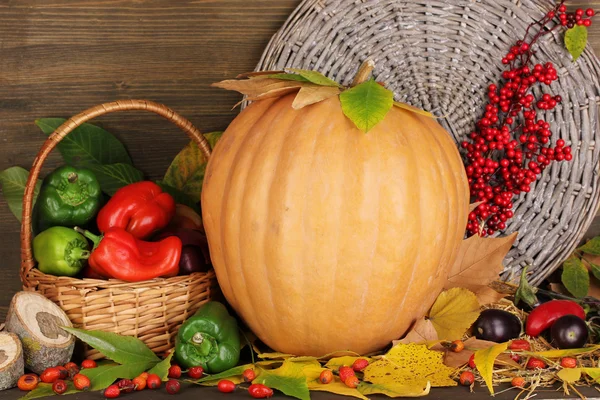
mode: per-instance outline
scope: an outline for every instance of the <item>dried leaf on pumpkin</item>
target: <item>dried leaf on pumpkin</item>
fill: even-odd
[[[448,280],[444,287],[448,289],[455,287],[462,287],[470,290],[477,295],[482,292],[482,301],[488,301],[491,293],[487,290],[489,284],[498,279],[499,274],[503,269],[503,263],[504,258],[512,246],[518,234],[515,232],[509,236],[500,238],[483,238],[477,235],[472,236],[462,242],[457,256],[448,276]]]
[[[399,344],[405,344],[414,343],[418,344],[427,342],[436,341],[438,340],[438,335],[430,319],[423,318],[416,321],[409,332],[405,336],[403,339],[397,341],[393,341],[393,345]]]
[[[453,340],[461,338],[467,330],[475,321],[478,317],[480,312],[480,306],[475,294],[468,290],[463,288],[455,287],[440,294],[433,305],[429,313],[429,319],[432,323],[440,340]]]
[[[449,377],[455,370],[448,367],[443,364],[443,353],[428,349],[426,345],[410,344],[397,344],[378,360],[370,364],[364,371],[364,380],[374,384],[389,384],[393,383],[403,385],[412,386],[416,385],[426,387],[428,381],[432,387],[457,386],[457,383]]]
[[[420,397],[428,395],[430,391],[431,385],[428,381],[425,386],[417,385],[407,385],[394,383],[380,384],[371,384],[362,382],[358,387],[358,391],[364,395],[377,394],[383,394],[389,397],[395,398],[398,397]]]
[[[338,87],[322,86],[307,86],[301,88],[294,100],[291,107],[297,110],[309,105],[320,102],[329,98],[339,95],[341,91]]]
[[[493,373],[493,368],[496,358],[503,352],[507,350],[508,346],[508,342],[495,345],[486,349],[477,350],[474,357],[474,361],[477,369],[484,380],[491,394],[494,394],[492,379]]]

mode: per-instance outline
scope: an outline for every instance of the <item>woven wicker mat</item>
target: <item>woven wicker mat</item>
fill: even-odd
[[[345,84],[349,84],[360,63],[370,56],[376,61],[375,78],[384,82],[396,93],[396,99],[448,117],[439,121],[458,141],[472,130],[476,119],[481,116],[488,84],[498,82],[502,69],[501,59],[515,41],[523,37],[527,25],[544,14],[554,3],[547,0],[445,0],[305,0],[292,14],[264,51],[256,70],[280,69],[287,67],[315,69]],[[555,110],[545,112],[545,119],[551,123],[552,139],[564,138],[573,148],[573,161],[552,164],[527,195],[522,195],[515,203],[515,216],[502,234],[519,231],[518,239],[505,261],[503,279],[516,281],[524,265],[531,265],[533,283],[539,283],[564,261],[582,238],[596,214],[599,196],[598,160],[600,149],[594,144],[598,137],[598,103],[600,99],[600,63],[589,47],[577,62],[573,63],[563,44],[563,28],[541,39],[534,62],[554,62],[559,74],[559,80],[551,85],[550,93],[562,95],[564,101]],[[536,85],[536,95],[542,87]]]

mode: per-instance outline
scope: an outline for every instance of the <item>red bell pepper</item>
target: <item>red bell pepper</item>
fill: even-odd
[[[146,239],[154,233],[168,225],[175,214],[175,200],[167,193],[163,192],[161,188],[153,182],[144,181],[131,184],[119,189],[100,211],[97,217],[97,225],[101,232],[105,232],[114,227],[125,229],[138,239]]]
[[[584,320],[585,320],[585,310],[577,303],[570,300],[552,300],[536,307],[529,315],[526,322],[526,334],[533,337],[537,337],[545,330],[551,327],[556,320],[566,315],[575,315]]]
[[[129,282],[149,280],[159,277],[169,277],[176,276],[179,271],[179,261],[181,256],[182,246],[181,240],[175,236],[168,237],[158,242],[148,242],[137,239],[130,233],[121,228],[109,228],[103,236],[97,236],[88,231],[77,228],[75,229],[94,242],[94,247],[88,260],[89,266],[92,272],[105,278],[114,278]]]

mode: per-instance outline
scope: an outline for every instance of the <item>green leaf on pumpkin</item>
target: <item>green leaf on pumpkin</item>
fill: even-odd
[[[358,128],[366,133],[385,118],[387,114],[393,106],[394,102],[392,92],[378,84],[373,78],[341,93],[340,98],[342,109],[344,113]]]
[[[563,271],[561,277],[562,282],[569,292],[574,296],[578,298],[582,298],[586,296],[589,290],[590,280],[588,270],[579,258],[572,256],[563,263]]]
[[[568,29],[565,35],[565,45],[567,49],[572,56],[574,62],[580,57],[584,50],[586,46],[588,37],[588,32],[587,27],[578,25],[577,25],[572,28]]]

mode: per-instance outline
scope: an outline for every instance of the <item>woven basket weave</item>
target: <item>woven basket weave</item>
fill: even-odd
[[[278,70],[288,67],[315,69],[344,84],[349,84],[361,62],[370,56],[376,63],[375,77],[396,93],[396,99],[447,117],[439,121],[458,142],[474,129],[476,119],[481,116],[488,84],[498,82],[503,68],[501,60],[515,42],[523,37],[527,26],[544,15],[555,3],[547,0],[376,0],[304,0],[270,42],[256,70]],[[563,262],[579,242],[594,218],[600,196],[598,169],[600,146],[594,145],[598,139],[598,105],[600,90],[600,64],[589,47],[577,62],[573,63],[563,44],[563,29],[541,38],[534,62],[554,62],[560,79],[551,85],[550,93],[562,95],[564,101],[554,110],[545,112],[544,119],[551,123],[552,141],[562,138],[573,148],[573,161],[552,164],[527,195],[521,195],[514,205],[515,216],[502,234],[519,231],[518,239],[505,261],[503,279],[516,281],[524,265],[531,265],[533,283],[538,284]],[[537,85],[534,94],[539,95],[541,87]]]
[[[26,186],[23,204],[23,215],[21,229],[21,279],[25,290],[35,290],[56,303],[65,311],[75,327],[91,330],[102,330],[140,338],[157,354],[171,349],[179,326],[201,306],[219,293],[214,271],[132,283],[115,280],[80,279],[47,275],[36,269],[31,246],[32,236],[31,223],[34,189],[43,163],[52,149],[69,133],[82,123],[104,114],[119,111],[144,110],[158,114],[177,126],[196,142],[206,158],[210,155],[210,146],[201,133],[187,120],[164,105],[142,100],[127,100],[98,105],[69,119],[52,133],[43,145],[33,163]],[[88,349],[85,356],[92,359],[103,358],[102,354],[92,349]]]

